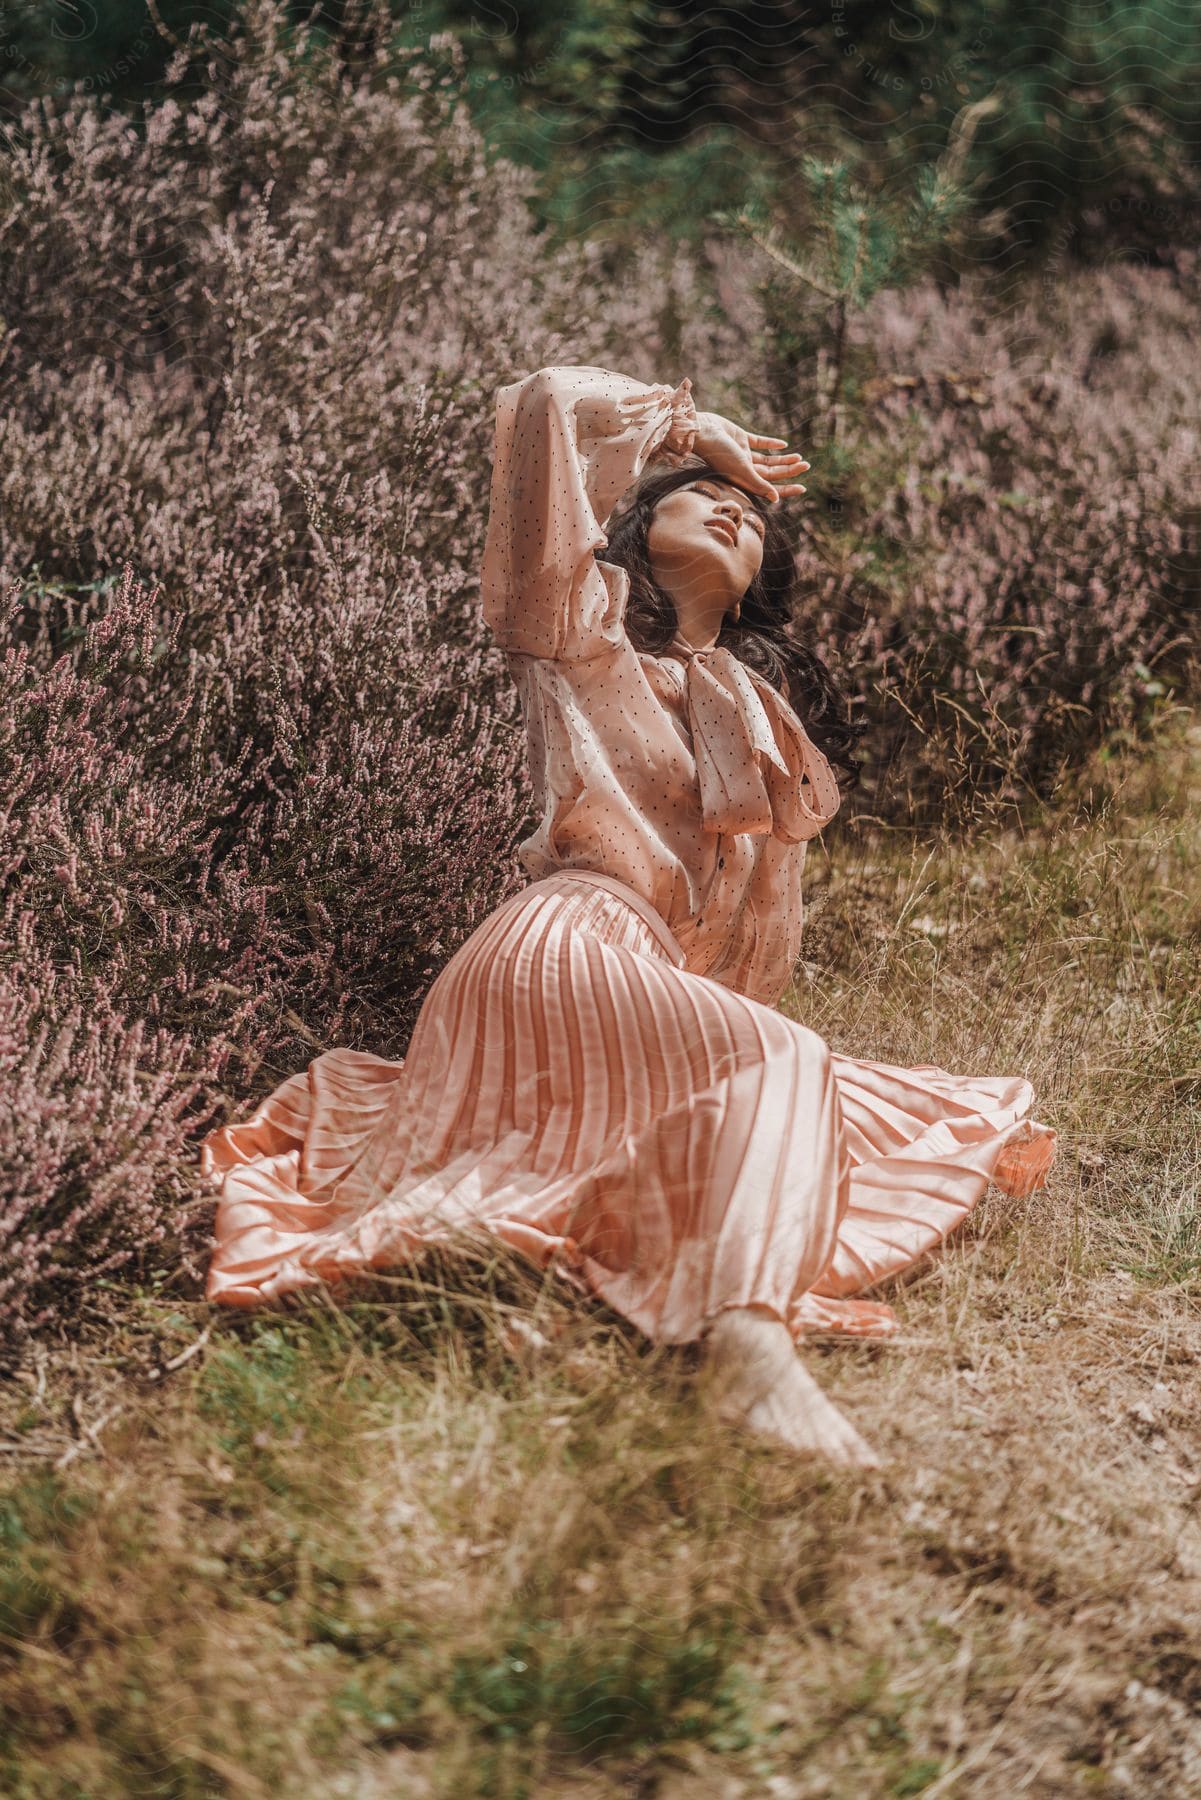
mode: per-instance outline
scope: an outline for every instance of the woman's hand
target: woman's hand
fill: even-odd
[[[805,487],[789,477],[796,477],[811,466],[797,454],[784,452],[785,439],[750,433],[721,415],[698,411],[696,433],[692,453],[708,462],[715,470],[740,486],[773,502],[785,496],[806,493]]]

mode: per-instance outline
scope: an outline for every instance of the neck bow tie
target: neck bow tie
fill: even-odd
[[[773,686],[724,647],[693,651],[683,645],[668,652],[685,660],[687,714],[700,783],[704,828],[711,832],[772,835],[788,843],[814,837],[838,810],[840,795],[830,764],[809,738],[796,714]]]

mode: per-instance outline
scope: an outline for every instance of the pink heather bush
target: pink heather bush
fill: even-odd
[[[49,661],[28,644],[10,645],[0,670],[5,965],[0,1001],[0,1154],[5,1190],[0,1226],[0,1313],[12,1328],[50,1319],[76,1283],[165,1241],[173,1258],[190,1242],[185,1197],[196,1199],[195,1140],[201,1125],[336,1040],[402,1053],[421,992],[442,960],[507,889],[507,835],[519,804],[518,735],[496,709],[483,716],[474,695],[486,676],[479,650],[381,655],[369,679],[351,656],[345,678],[326,683],[324,724],[314,699],[290,703],[282,680],[273,691],[273,729],[229,759],[212,751],[222,678],[182,646],[181,614],[166,625],[156,597],[126,577],[72,652]],[[10,598],[3,624],[15,636],[17,602]],[[203,1196],[190,1237],[207,1222]]]
[[[992,315],[963,295],[948,304],[929,291],[884,303],[863,325],[876,360],[875,401],[855,423],[846,448],[852,468],[843,533],[855,544],[852,567],[831,569],[812,540],[804,560],[825,631],[838,639],[881,695],[894,691],[929,732],[922,761],[946,783],[978,787],[983,778],[1016,795],[1048,791],[1066,763],[1116,729],[1135,729],[1148,715],[1153,678],[1184,682],[1196,651],[1197,604],[1201,596],[1201,456],[1195,347],[1201,316],[1195,281],[1129,266],[1039,287],[1019,311]]]
[[[159,105],[141,130],[82,96],[31,107],[11,134],[0,193],[0,811],[5,953],[0,968],[0,1331],[65,1326],[99,1274],[202,1273],[212,1202],[197,1175],[197,1138],[335,1042],[400,1057],[430,979],[522,877],[511,851],[529,823],[523,734],[512,685],[476,614],[495,387],[552,361],[605,362],[650,380],[692,375],[701,403],[765,425],[785,420],[813,449],[815,501],[830,489],[810,364],[782,373],[748,266],[692,264],[653,245],[617,288],[597,247],[549,255],[531,232],[523,199],[532,178],[483,156],[452,79],[368,33],[352,67],[260,0],[237,44],[209,50],[204,97]],[[994,318],[970,298],[885,300],[855,328],[838,515],[818,504],[799,516],[815,633],[866,698],[886,748],[913,713],[898,765],[942,780],[1043,781],[1065,753],[1136,712],[1146,666],[1178,636],[1197,594],[1194,304],[1164,275],[1116,270],[1077,290],[1065,278],[1025,314]]]
[[[953,786],[967,805],[980,788],[1020,797],[1051,792],[1065,767],[1112,733],[1139,731],[1154,714],[1157,684],[1185,692],[1195,671],[1201,576],[1201,441],[1195,344],[1201,320],[1194,256],[1176,271],[1127,266],[1033,283],[1019,309],[998,311],[966,292],[947,302],[930,289],[883,299],[856,330],[868,376],[863,411],[850,410],[845,455],[851,469],[835,550],[811,535],[802,555],[820,627],[855,662],[882,718],[892,695],[914,731],[894,716],[891,794],[932,791],[945,807]]]
[[[859,690],[873,728],[861,802],[908,817],[916,804],[969,811],[980,794],[1047,794],[1064,766],[1114,730],[1137,730],[1150,715],[1156,680],[1183,688],[1196,655],[1201,579],[1201,396],[1196,345],[1201,335],[1200,257],[1181,252],[1175,270],[1116,265],[1099,273],[1050,270],[1030,282],[1022,305],[1002,310],[982,282],[943,299],[933,287],[883,296],[851,325],[835,442],[823,393],[830,361],[821,314],[793,295],[764,300],[765,261],[714,251],[708,282],[681,256],[665,261],[654,248],[605,318],[614,355],[636,341],[641,359],[692,375],[698,402],[770,431],[787,431],[811,460],[810,497],[797,511],[809,623],[821,648]],[[804,354],[785,354],[780,325]]]
[[[214,94],[155,112],[144,135],[80,97],[21,120],[0,199],[0,631],[0,858],[4,871],[0,1195],[0,1325],[15,1335],[71,1316],[72,1296],[99,1271],[198,1261],[212,1206],[195,1173],[197,1136],[335,1041],[401,1056],[426,985],[456,947],[522,879],[511,850],[527,818],[524,740],[511,682],[477,619],[477,571],[486,520],[492,398],[498,384],[581,341],[571,263],[537,254],[516,170],[486,171],[479,143],[418,61],[382,57],[349,74],[316,45],[289,54],[272,7],[260,8],[251,33],[213,72]]]
[[[74,1302],[85,1269],[89,1280],[134,1262],[151,1268],[157,1249],[186,1216],[186,1204],[194,1183],[182,1153],[190,1137],[214,1111],[194,1101],[220,1075],[229,1051],[216,1043],[200,1051],[189,1037],[130,1023],[113,1010],[111,984],[60,968],[34,945],[25,914],[13,965],[0,970],[0,1077],[5,1105],[0,1122],[0,1150],[5,1174],[4,1211],[0,1219],[0,1304],[10,1328],[18,1319],[24,1332],[55,1321],[62,1305]]]

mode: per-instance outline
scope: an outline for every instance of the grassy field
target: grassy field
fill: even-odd
[[[1063,1144],[1049,1188],[1026,1202],[990,1195],[959,1239],[891,1294],[905,1329],[894,1343],[817,1343],[808,1353],[819,1378],[889,1461],[880,1473],[836,1476],[754,1446],[709,1423],[693,1390],[694,1351],[655,1351],[604,1310],[581,1308],[511,1263],[464,1257],[391,1278],[344,1310],[315,1302],[270,1316],[223,1316],[191,1297],[101,1290],[76,1343],[33,1354],[2,1394],[0,1536],[0,1789],[22,1800],[65,1796],[542,1797],[815,1797],[1201,1794],[1201,1463],[1195,1419],[1201,1351],[1198,1096],[1201,1092],[1201,741],[1180,733],[1150,765],[1103,764],[1074,800],[1031,825],[999,817],[964,845],[868,829],[842,832],[812,858],[806,963],[786,1004],[848,1054],[976,1072],[1027,1072]]]

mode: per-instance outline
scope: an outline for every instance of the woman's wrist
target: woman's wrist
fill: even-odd
[[[690,378],[684,378],[670,397],[672,423],[662,443],[662,448],[676,455],[687,456],[693,453],[698,426],[698,415],[692,394]]]
[[[693,453],[701,457],[713,445],[715,438],[728,443],[728,436],[731,429],[731,422],[721,415],[715,413],[698,411],[695,415],[696,430],[694,434]]]

